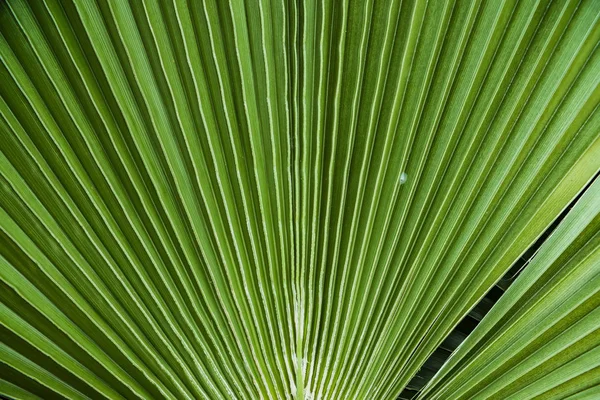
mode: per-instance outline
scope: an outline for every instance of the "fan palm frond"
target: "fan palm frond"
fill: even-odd
[[[124,399],[395,399],[448,334],[600,171],[600,8],[597,1],[245,0],[4,0],[0,7],[0,394],[13,398]],[[559,398],[597,379],[597,315],[598,185],[592,185],[512,287],[424,391],[420,398],[486,398],[494,393],[531,398],[542,393]]]

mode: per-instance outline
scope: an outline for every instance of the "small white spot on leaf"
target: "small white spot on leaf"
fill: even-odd
[[[401,185],[405,183],[406,183],[406,182],[408,178],[408,174],[407,176],[406,172],[402,172],[400,176],[400,183]]]

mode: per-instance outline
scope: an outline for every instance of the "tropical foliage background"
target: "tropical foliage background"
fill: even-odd
[[[600,179],[593,180],[600,168],[600,3],[596,0],[4,0],[0,2],[0,394],[15,399],[396,399],[457,325],[565,211],[565,216],[495,305],[425,387],[410,394],[421,399],[600,399]]]

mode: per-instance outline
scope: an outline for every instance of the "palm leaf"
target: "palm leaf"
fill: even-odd
[[[600,52],[600,9],[595,1],[403,1],[81,0],[5,0],[0,7],[0,393],[11,398],[340,399],[394,399],[458,323],[533,244],[600,170]],[[511,288],[423,392],[422,398],[483,398],[494,393],[502,395],[562,397],[587,388],[579,396],[593,398],[598,358],[596,293],[598,185],[591,186]],[[539,308],[546,300],[557,304],[556,314]]]

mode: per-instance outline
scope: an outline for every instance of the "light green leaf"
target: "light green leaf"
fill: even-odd
[[[595,398],[598,384],[598,230],[600,151],[600,8],[595,0],[524,1],[410,0],[3,0],[0,5],[0,394],[14,399],[396,399],[453,329],[550,227],[587,186],[584,194],[507,292],[421,394],[419,398]]]

